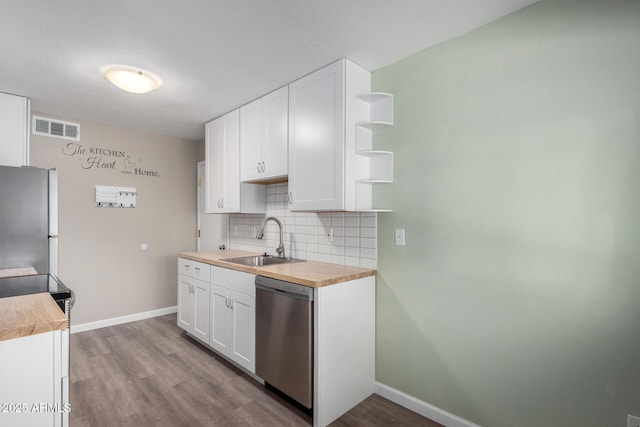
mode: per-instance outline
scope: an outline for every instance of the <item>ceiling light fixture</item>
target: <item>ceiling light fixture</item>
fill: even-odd
[[[120,89],[127,92],[137,94],[146,93],[158,88],[162,83],[161,79],[152,73],[135,67],[123,65],[106,65],[101,70],[105,79]]]

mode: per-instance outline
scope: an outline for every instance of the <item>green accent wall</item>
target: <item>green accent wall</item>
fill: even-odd
[[[640,416],[640,0],[568,0],[544,1],[460,37],[421,52],[373,73],[373,90],[394,93],[395,126],[375,132],[375,148],[394,151],[394,184],[375,188],[376,204],[394,208],[394,212],[378,215],[377,338],[376,380],[485,427],[541,426],[624,427],[628,413]],[[394,246],[394,228],[406,229],[406,247]]]

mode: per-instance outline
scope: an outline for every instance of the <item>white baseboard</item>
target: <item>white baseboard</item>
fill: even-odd
[[[381,396],[389,400],[441,424],[447,427],[480,427],[480,426],[428,403],[420,400],[408,394],[378,382],[375,382],[374,391]]]
[[[128,315],[86,323],[71,326],[70,330],[71,334],[106,327],[136,321],[169,314],[176,313],[177,311],[177,306],[173,306],[155,310]],[[72,319],[73,317],[73,310],[72,313]]]

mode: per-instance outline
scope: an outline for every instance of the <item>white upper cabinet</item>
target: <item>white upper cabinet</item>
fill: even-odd
[[[0,142],[0,165],[11,166],[23,166],[29,164],[29,117],[30,103],[28,98],[4,93],[0,93]]]
[[[344,145],[345,113],[344,96],[345,78],[345,63],[343,59],[289,84],[289,193],[290,209],[311,211],[328,210],[345,210],[344,189],[345,168],[344,161],[345,149]]]
[[[267,181],[286,177],[288,172],[288,87],[283,87],[240,108],[241,181]]]
[[[232,213],[236,212],[257,213],[263,213],[265,209],[266,191],[264,186],[241,184],[240,179],[239,111],[237,109],[205,125],[205,189],[206,209],[207,213]]]
[[[393,99],[390,94],[370,93],[370,73],[346,59],[342,59],[289,84],[289,201],[291,210],[310,211],[342,210],[347,211],[376,211],[389,210],[374,207],[372,201],[372,184],[392,182],[393,155],[389,152],[376,151],[372,149],[372,131],[393,124]]]

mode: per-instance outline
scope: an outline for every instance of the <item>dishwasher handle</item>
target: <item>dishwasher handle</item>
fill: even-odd
[[[288,282],[282,281],[261,276],[256,276],[255,284],[257,290],[261,290],[289,297],[306,301],[313,301],[313,288]]]

